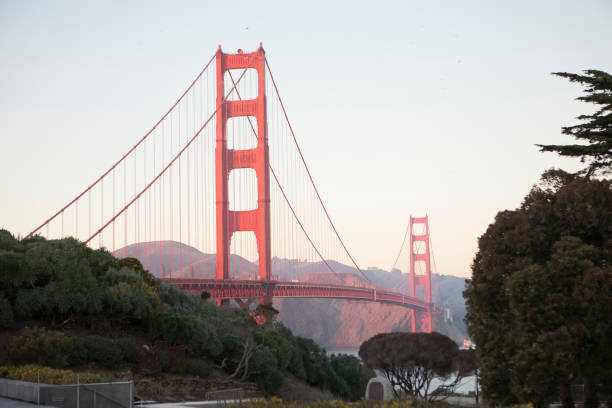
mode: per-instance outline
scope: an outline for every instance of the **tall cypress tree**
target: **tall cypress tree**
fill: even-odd
[[[598,105],[599,109],[592,115],[581,115],[576,118],[584,122],[577,125],[562,128],[562,133],[572,136],[583,143],[579,144],[557,145],[537,145],[542,152],[555,152],[562,156],[579,157],[582,163],[586,163],[587,167],[580,171],[587,179],[592,175],[599,173],[604,174],[610,173],[612,165],[612,76],[604,71],[594,70],[584,70],[585,75],[581,75],[563,72],[557,72],[552,74],[581,84],[585,87],[584,91],[585,95],[576,99]]]

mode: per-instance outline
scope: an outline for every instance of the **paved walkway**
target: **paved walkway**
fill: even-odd
[[[20,401],[0,397],[0,408],[30,408],[37,407],[37,405],[31,403]],[[49,408],[49,406],[46,407]]]

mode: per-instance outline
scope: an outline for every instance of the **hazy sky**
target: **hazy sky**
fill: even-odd
[[[499,210],[516,208],[545,169],[555,166],[574,171],[579,163],[536,151],[535,143],[564,143],[571,140],[560,134],[560,127],[574,123],[574,117],[591,109],[575,100],[582,88],[549,74],[554,71],[576,72],[590,68],[612,71],[612,3],[608,1],[368,1],[246,2],[194,1],[0,1],[0,227],[25,235],[89,184],[142,136],[176,99],[220,45],[227,51],[254,50],[262,40],[308,164],[341,234],[361,266],[391,267],[410,215],[429,215],[437,268],[439,273],[468,276],[479,237]]]

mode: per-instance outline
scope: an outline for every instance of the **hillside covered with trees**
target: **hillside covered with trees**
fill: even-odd
[[[185,376],[256,383],[260,391],[269,395],[282,394],[288,378],[292,384],[303,383],[344,399],[353,400],[361,397],[370,374],[354,356],[330,356],[312,340],[293,335],[290,330],[280,323],[257,325],[252,315],[238,308],[218,307],[204,296],[189,295],[177,287],[165,285],[146,271],[135,258],[117,259],[104,249],[94,250],[74,239],[48,240],[37,236],[19,240],[5,230],[0,230],[0,347],[0,366],[31,364],[88,371],[105,370],[121,370],[154,375],[162,373]]]

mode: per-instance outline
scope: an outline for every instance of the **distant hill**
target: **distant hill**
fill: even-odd
[[[297,335],[307,337],[328,348],[358,348],[361,343],[379,332],[400,331],[410,331],[410,318],[406,308],[371,302],[360,302],[330,299],[274,299],[274,305],[280,312],[279,319]],[[184,277],[211,278],[215,276],[216,266],[216,255],[203,253],[195,248],[173,241],[160,241],[135,244],[116,250],[113,254],[119,257],[134,257],[140,260],[144,267],[157,277]],[[463,320],[465,316],[465,304],[462,296],[465,280],[456,276],[432,275],[432,294],[434,303],[449,310],[435,317],[435,330],[444,333],[458,342],[468,337]],[[278,278],[311,280],[318,273],[332,274],[323,262],[306,262],[302,260],[272,258],[272,274]],[[397,270],[390,272],[379,269],[368,269],[363,272],[374,284],[391,289],[405,289],[409,287],[409,278]],[[230,259],[230,276],[240,279],[257,279],[257,264],[234,254]],[[332,260],[326,261],[337,273],[350,280],[364,281],[355,268]],[[417,297],[424,298],[424,289],[417,290]]]
[[[371,302],[362,302],[334,299],[275,299],[274,304],[280,312],[280,319],[296,334],[314,339],[318,343],[328,348],[342,348],[357,349],[363,341],[381,332],[408,331],[412,328],[408,308]],[[447,309],[434,317],[434,329],[450,337],[458,343],[468,337],[463,320],[465,316],[465,305],[462,295],[465,279],[452,276],[434,275],[432,285],[437,289],[432,291],[434,303]],[[405,276],[390,276],[385,280],[386,271],[367,271],[368,277],[375,283],[390,288],[400,283]]]

